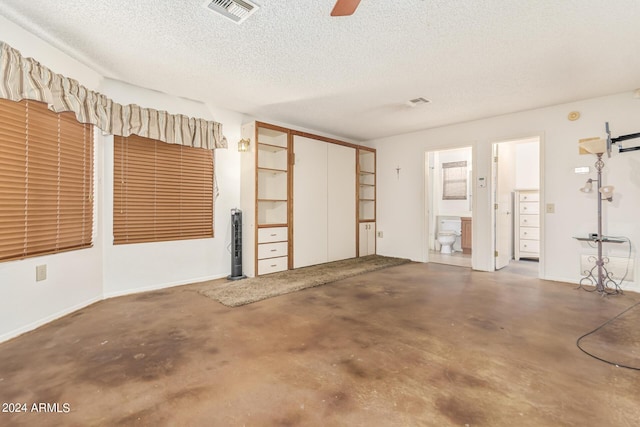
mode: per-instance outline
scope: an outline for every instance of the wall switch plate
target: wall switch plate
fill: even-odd
[[[551,203],[547,203],[546,206],[546,213],[555,213],[555,204]]]
[[[44,265],[40,265],[36,266],[36,281],[41,281],[46,280],[47,276],[47,266],[46,264]]]
[[[383,233],[382,231],[378,231],[377,233],[377,237],[379,238],[383,238]]]

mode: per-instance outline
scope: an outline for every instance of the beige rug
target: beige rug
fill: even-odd
[[[230,307],[235,307],[308,288],[321,285],[364,273],[411,262],[407,259],[387,257],[376,255],[344,260],[291,270],[243,280],[213,283],[199,290],[200,293]]]

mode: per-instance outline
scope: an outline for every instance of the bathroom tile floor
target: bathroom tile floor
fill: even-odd
[[[464,254],[461,252],[455,252],[451,254],[443,254],[438,251],[429,251],[429,261],[434,263],[451,265],[463,267],[471,268],[471,254]]]

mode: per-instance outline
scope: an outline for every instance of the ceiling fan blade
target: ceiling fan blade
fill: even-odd
[[[331,16],[348,16],[353,14],[357,8],[361,0],[337,0],[335,5],[331,13]]]

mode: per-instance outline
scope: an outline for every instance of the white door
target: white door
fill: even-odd
[[[300,136],[294,136],[293,143],[293,151],[295,155],[295,163],[293,167],[293,218],[294,268],[327,262],[327,232],[328,228],[327,219],[328,211],[327,198],[328,194],[327,183],[327,143]]]
[[[513,256],[513,230],[512,193],[515,187],[515,149],[514,144],[508,143],[494,144],[495,151],[494,156],[495,186],[494,200],[495,204],[495,249],[497,253],[495,257],[495,269],[498,270],[508,265]]]
[[[356,257],[356,187],[357,183],[356,174],[356,149],[331,143],[325,143],[327,150],[327,172],[328,192],[327,209],[328,213],[327,220],[327,262]]]

